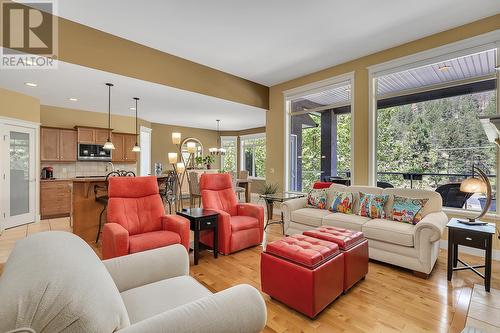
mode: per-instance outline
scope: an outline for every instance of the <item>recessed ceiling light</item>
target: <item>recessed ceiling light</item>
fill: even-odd
[[[440,71],[446,71],[450,69],[451,67],[452,66],[444,65],[443,66],[439,66],[438,69]]]
[[[26,82],[24,84],[27,86],[32,87],[36,87],[39,86],[35,83],[31,82]]]
[[[69,101],[75,102],[79,100],[76,98],[72,98],[74,97],[70,98],[69,97]]]
[[[137,110],[136,109],[135,107],[130,107],[129,109],[133,111]]]

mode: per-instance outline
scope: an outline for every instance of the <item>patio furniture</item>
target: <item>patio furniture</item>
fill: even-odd
[[[468,199],[472,196],[472,193],[468,193],[460,191],[460,187],[461,183],[451,183],[438,186],[435,191],[441,195],[443,202],[443,206],[446,207],[459,208],[463,208]]]

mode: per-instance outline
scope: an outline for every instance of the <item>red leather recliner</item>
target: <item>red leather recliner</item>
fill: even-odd
[[[165,215],[164,207],[160,196],[156,177],[152,176],[145,177],[113,177],[109,179],[108,192],[109,200],[107,208],[107,222],[104,226],[102,238],[102,256],[106,259],[180,243],[189,251],[189,221],[182,217],[174,215]]]
[[[200,179],[200,186],[203,208],[219,211],[218,228],[218,235],[219,253],[228,254],[262,243],[264,230],[264,208],[257,205],[245,203],[238,203],[235,191],[234,191],[230,174],[203,174]],[[213,231],[207,231],[202,233],[200,238],[201,242],[209,246],[213,245]]]

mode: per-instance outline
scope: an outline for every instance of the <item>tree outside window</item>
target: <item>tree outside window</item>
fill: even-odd
[[[221,146],[226,149],[226,154],[221,157],[221,162],[222,170],[226,172],[230,172],[236,174],[237,168],[237,137],[221,137]]]
[[[242,153],[242,169],[249,171],[249,176],[259,178],[265,178],[265,170],[266,148],[266,143],[265,134],[255,136],[247,137],[248,138],[242,137],[241,139]]]

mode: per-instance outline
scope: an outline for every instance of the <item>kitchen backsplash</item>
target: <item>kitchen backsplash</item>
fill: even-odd
[[[63,163],[56,163],[52,164],[48,163],[42,163],[41,168],[49,166],[52,166],[54,170],[54,178],[74,178],[80,176],[105,176],[108,172],[112,171],[110,166],[108,162],[91,161],[87,162]],[[123,164],[117,163],[113,163],[115,170],[120,170],[133,171],[137,176],[137,165],[128,163]]]

